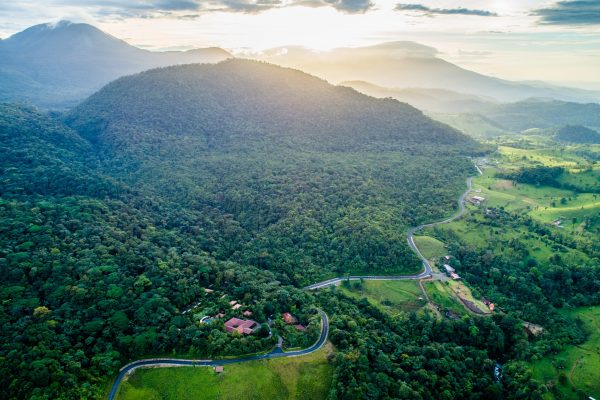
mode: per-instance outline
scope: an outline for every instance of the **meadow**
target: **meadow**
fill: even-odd
[[[580,319],[589,335],[588,339],[581,345],[569,346],[560,353],[548,356],[532,363],[531,367],[534,378],[545,383],[551,383],[556,386],[566,399],[577,399],[581,397],[577,393],[598,398],[600,397],[600,307],[586,307],[565,311],[573,317]]]
[[[416,311],[422,308],[426,303],[417,282],[413,281],[372,281],[368,280],[361,283],[357,282],[350,283],[349,287],[345,285],[340,286],[340,290],[347,295],[356,298],[365,298],[372,304],[390,313],[396,313],[400,311]]]
[[[333,375],[333,368],[328,361],[328,357],[333,351],[331,344],[327,343],[323,348],[311,354],[303,356],[249,362],[224,366],[224,372],[218,374],[210,367],[151,368],[137,370],[128,380],[124,381],[117,396],[117,400],[184,400],[189,399],[199,400],[280,399],[324,399],[329,391]]]

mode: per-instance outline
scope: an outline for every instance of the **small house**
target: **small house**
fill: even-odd
[[[224,367],[222,366],[215,366],[214,371],[218,374],[223,372],[224,371]]]
[[[237,310],[242,307],[242,305],[238,303],[239,304],[235,304],[231,307],[232,309],[233,310]]]
[[[479,206],[485,199],[484,197],[478,196],[472,196],[470,200],[471,203],[477,206]]]
[[[288,312],[286,312],[282,314],[282,317],[285,323],[289,325],[292,325],[297,323],[298,322],[296,317],[295,317],[291,314]]]
[[[297,324],[298,325],[294,325],[294,329],[295,327],[298,331],[305,332],[306,332],[307,328],[303,325]]]
[[[448,264],[444,264],[443,266],[447,274],[450,274],[455,273],[455,269]]]
[[[454,280],[459,280],[461,279],[459,275],[455,273],[450,273],[450,277]]]
[[[243,312],[243,315],[247,317],[252,316],[253,314],[253,312],[248,310],[247,310]]]
[[[235,318],[231,318],[231,319],[225,322],[225,327],[227,332],[232,332],[236,331],[240,333],[245,335],[253,333],[259,327],[258,323],[252,320],[247,320]]]

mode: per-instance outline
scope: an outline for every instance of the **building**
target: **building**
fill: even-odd
[[[294,325],[294,329],[295,327],[298,331],[305,332],[306,332],[307,328],[303,325],[297,324],[298,325]]]
[[[450,255],[446,255],[443,257],[445,261],[449,261],[451,258],[451,256]]]
[[[292,325],[297,323],[297,318],[288,312],[286,312],[282,314],[283,319],[286,324]]]
[[[478,206],[485,200],[485,198],[480,196],[473,196],[470,198],[470,202],[475,205]]]
[[[243,315],[247,317],[252,316],[253,314],[253,312],[248,310],[247,310],[243,312]]]
[[[449,265],[448,264],[444,264],[443,266],[447,274],[450,274],[455,272],[455,269]]]
[[[225,322],[225,327],[227,332],[232,332],[236,331],[241,334],[248,335],[246,334],[251,334],[258,329],[259,325],[258,323],[252,320],[247,320],[235,318],[231,318],[231,319]]]
[[[455,273],[450,273],[450,277],[454,280],[459,280],[461,279],[459,275]]]
[[[214,292],[214,290],[207,288],[205,288],[204,291],[206,294],[209,294]]]
[[[224,367],[222,366],[215,366],[214,371],[218,374],[223,372],[224,371]]]
[[[231,307],[233,309],[231,310],[236,310],[242,307],[242,305],[238,303],[239,304],[236,304]]]

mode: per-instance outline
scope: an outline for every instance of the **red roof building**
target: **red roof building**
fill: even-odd
[[[282,314],[283,319],[285,323],[290,325],[295,324],[297,323],[297,319],[291,314],[288,312],[286,312]]]
[[[251,311],[247,310],[243,312],[243,315],[248,317],[253,315],[253,312]]]
[[[295,328],[300,331],[302,332],[306,332],[307,328],[303,325],[297,324],[299,325],[294,325],[294,329]]]
[[[245,320],[236,318],[232,318],[225,322],[225,327],[227,332],[232,332],[236,331],[241,334],[248,335],[246,334],[251,334],[258,328],[259,324],[252,320]]]

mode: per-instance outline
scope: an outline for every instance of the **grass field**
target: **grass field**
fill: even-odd
[[[449,285],[440,281],[434,281],[430,282],[424,282],[423,286],[427,292],[429,297],[432,302],[439,306],[442,310],[447,309],[459,314],[466,314],[467,312],[460,301],[453,292]]]
[[[392,313],[400,311],[414,311],[419,309],[424,306],[427,302],[423,299],[423,295],[416,281],[364,281],[361,288],[355,288],[352,284],[350,289],[340,286],[340,290],[348,295],[357,298],[366,297],[370,303],[387,311]]]
[[[414,236],[414,240],[416,245],[423,255],[425,257],[430,260],[439,258],[447,254],[447,251],[444,243],[435,238],[428,236]]]
[[[600,307],[586,307],[568,311],[573,316],[582,320],[590,336],[586,342],[578,346],[570,346],[558,354],[546,357],[532,364],[533,377],[544,383],[554,382],[564,396],[568,399],[577,399],[576,390],[582,391],[588,396],[600,398]],[[559,379],[560,374],[564,374],[563,378]]]
[[[117,397],[118,400],[180,400],[231,399],[235,400],[250,399],[325,399],[329,391],[333,374],[333,367],[327,362],[327,356],[332,353],[332,346],[328,342],[323,348],[314,353],[304,356],[249,362],[225,366],[223,374],[218,375],[209,367],[154,368],[137,370],[127,381],[123,382]]]

